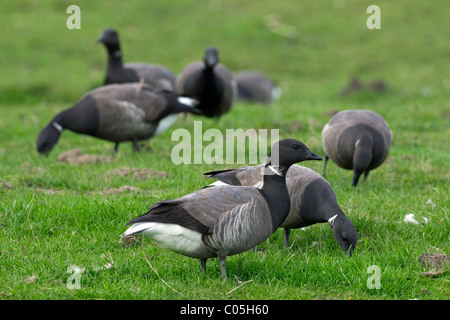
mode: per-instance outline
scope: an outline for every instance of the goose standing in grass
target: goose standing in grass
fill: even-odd
[[[133,219],[127,224],[133,224],[122,236],[132,235],[150,238],[165,248],[186,256],[200,259],[202,270],[206,270],[206,262],[208,258],[218,257],[222,277],[226,279],[226,257],[246,251],[255,247],[267,239],[277,230],[289,213],[290,203],[285,177],[287,171],[292,164],[306,160],[321,160],[321,158],[312,152],[300,141],[293,139],[284,139],[274,144],[264,167],[263,187],[261,189],[248,186],[228,186],[202,189],[177,199],[158,202],[152,206],[146,214]]]
[[[117,31],[113,29],[105,29],[100,37],[97,41],[104,44],[108,53],[108,64],[104,84],[139,82],[143,79],[147,83],[151,85],[156,89],[161,89],[170,91],[174,91],[176,79],[175,75],[168,69],[159,65],[136,62],[123,65],[122,60],[122,52],[120,46],[119,37]]]
[[[203,115],[207,117],[218,117],[228,112],[231,108],[237,94],[236,83],[227,67],[219,63],[219,54],[217,48],[211,47],[206,49],[204,56],[203,61],[193,62],[186,66],[177,78],[176,85],[176,92],[183,95],[192,97],[200,101],[200,104],[196,107],[201,110]]]
[[[263,104],[267,105],[278,99],[279,99],[281,91],[279,87],[264,74],[258,71],[248,71],[241,71],[234,73],[234,77],[236,81],[237,87],[237,101],[245,101]]]
[[[197,101],[191,98],[180,96],[172,92],[162,91],[154,91],[153,88],[143,83],[129,83],[127,84],[111,84],[93,90],[84,95],[75,105],[57,114],[39,134],[36,143],[38,152],[42,154],[48,154],[58,141],[63,130],[67,129],[77,133],[85,134],[98,138],[115,142],[115,149],[117,153],[119,142],[132,141],[134,149],[138,152],[138,141],[149,139],[161,133],[175,121],[179,113],[189,112],[199,114],[199,110],[195,109]]]
[[[290,198],[290,209],[289,214],[280,227],[284,229],[284,246],[288,248],[290,230],[304,227],[318,223],[328,222],[332,230],[334,237],[342,249],[351,256],[356,246],[357,238],[357,231],[353,224],[339,207],[335,193],[329,183],[319,174],[313,170],[300,165],[293,164],[289,169],[286,176],[286,182]],[[236,169],[216,171],[205,173],[208,177],[219,179],[212,185],[237,185],[252,186],[261,188],[263,185],[263,165],[257,165]]]
[[[352,182],[352,186],[356,186],[361,175],[364,173],[364,183],[370,171],[380,166],[386,159],[389,153],[392,142],[392,133],[386,121],[378,114],[369,110],[346,110],[335,114],[322,130],[322,139],[325,156],[322,176],[325,176],[327,160],[330,159],[340,167],[344,169],[353,170],[354,173]]]

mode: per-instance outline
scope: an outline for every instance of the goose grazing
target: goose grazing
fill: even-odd
[[[36,145],[39,153],[48,154],[58,141],[61,134],[64,129],[110,141],[115,142],[115,149],[117,153],[119,142],[132,141],[134,149],[138,152],[138,141],[149,139],[159,134],[169,127],[176,119],[179,113],[188,112],[199,114],[201,112],[193,107],[198,103],[193,99],[180,96],[172,92],[162,91],[155,91],[149,86],[143,83],[130,83],[126,84],[111,84],[93,90],[87,93],[73,106],[57,114],[39,134]]]
[[[277,230],[289,213],[290,202],[285,179],[285,175],[290,166],[294,163],[306,160],[321,160],[321,158],[312,152],[300,141],[293,139],[284,139],[274,144],[264,167],[263,187],[259,189],[249,186],[227,186],[202,189],[177,199],[158,202],[152,206],[146,214],[133,219],[127,224],[133,224],[122,236],[132,235],[150,238],[165,248],[186,256],[200,259],[202,271],[206,270],[206,262],[208,258],[218,257],[222,277],[226,279],[226,257],[246,251],[255,247],[267,239]]]
[[[147,83],[151,85],[156,89],[161,89],[170,91],[174,91],[176,79],[175,75],[170,71],[164,67],[153,64],[148,64],[136,62],[123,65],[122,60],[122,53],[120,47],[119,37],[117,31],[113,29],[105,29],[102,34],[97,40],[105,45],[108,53],[108,64],[104,84],[139,82],[143,79]]]
[[[200,101],[200,104],[196,107],[201,110],[203,115],[207,117],[218,117],[228,112],[231,108],[236,96],[236,84],[230,71],[223,65],[219,63],[219,54],[217,48],[211,47],[205,50],[203,61],[193,62],[186,66],[177,78],[176,85],[176,92],[183,95],[192,97]]]
[[[364,183],[370,171],[381,165],[387,157],[392,143],[392,133],[386,121],[378,114],[369,110],[346,110],[335,114],[322,130],[322,139],[325,156],[322,176],[325,176],[326,165],[329,158],[340,167],[346,169],[354,171],[352,186],[356,186],[361,175],[364,173]]]
[[[353,224],[339,207],[336,196],[331,186],[322,176],[311,169],[298,165],[292,165],[289,169],[286,176],[286,182],[290,198],[290,209],[289,214],[280,227],[284,229],[284,246],[288,248],[290,230],[304,227],[318,223],[328,222],[332,230],[334,237],[342,249],[351,256],[356,246],[357,238],[357,234],[356,229]],[[219,180],[211,185],[237,185],[252,186],[261,188],[263,185],[263,165],[257,165],[235,169],[209,172],[204,174]]]
[[[279,99],[281,91],[279,87],[273,82],[264,74],[258,71],[240,71],[233,74],[236,81],[237,87],[237,100],[258,103],[267,105],[271,103],[275,100]]]

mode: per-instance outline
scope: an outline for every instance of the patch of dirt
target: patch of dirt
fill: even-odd
[[[354,76],[344,88],[341,92],[340,95],[344,97],[354,92],[363,91],[382,92],[386,90],[387,90],[387,86],[385,82],[382,80],[377,80],[370,82],[365,83],[360,80],[359,78],[355,77]]]
[[[99,194],[103,195],[112,194],[118,194],[136,192],[142,192],[146,191],[133,186],[122,186],[118,188],[116,188],[106,187],[105,189],[98,191],[90,191],[85,193],[88,194]],[[75,191],[67,190],[63,190],[47,189],[38,187],[34,189],[34,190],[42,192],[50,195],[61,194],[79,194],[79,192]]]
[[[166,172],[145,168],[140,168],[120,167],[122,168],[115,169],[107,172],[106,175],[109,176],[113,176],[128,177],[130,176],[137,180],[143,180],[153,178],[163,178],[168,176],[169,174]]]
[[[0,188],[1,190],[1,188],[12,189],[13,187],[11,184],[5,181],[1,181]]]
[[[140,237],[132,236],[123,236],[125,237],[121,237],[120,244],[128,247],[135,246],[137,246],[141,244],[141,239]]]
[[[297,131],[301,131],[305,130],[305,125],[299,120],[293,120],[288,123],[288,132],[291,134],[293,134],[297,132]]]
[[[114,188],[108,187],[97,193],[100,193],[101,195],[110,194],[118,194],[134,192],[142,191],[142,190],[133,186],[122,186],[118,188]]]
[[[29,173],[31,172],[36,173],[45,171],[45,169],[41,167],[33,167],[33,165],[29,162],[23,162],[20,167],[22,171],[22,172]]]
[[[61,194],[65,194],[72,191],[63,190],[49,189],[42,188],[40,187],[36,187],[38,188],[33,189],[37,191],[43,192],[50,195]],[[76,194],[79,192],[73,192]]]
[[[57,159],[58,162],[64,163],[72,165],[77,165],[93,163],[109,163],[114,161],[114,158],[111,156],[97,155],[93,155],[83,154],[80,149],[73,149],[66,152],[60,154]]]
[[[421,266],[428,268],[433,268],[432,270],[425,272],[421,272],[421,275],[429,277],[437,277],[443,274],[445,270],[441,270],[446,266],[450,266],[450,255],[446,254],[435,254],[423,253],[419,258],[419,262]]]
[[[419,258],[419,263],[424,267],[430,267],[442,269],[445,265],[450,265],[450,255],[446,254],[435,254],[423,253]]]

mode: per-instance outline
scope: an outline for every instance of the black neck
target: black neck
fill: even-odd
[[[109,65],[118,66],[122,66],[122,54],[119,45],[115,45],[113,46],[109,46],[107,47],[108,53],[108,59]]]
[[[281,167],[273,167],[267,163],[264,169],[263,186],[261,191],[268,204],[272,220],[273,231],[279,228],[289,213],[290,207],[290,199],[286,184],[286,173],[289,168]]]
[[[52,121],[59,125],[63,129],[67,129],[78,133],[87,134],[95,136],[97,133],[99,122],[99,115],[98,110],[93,99],[89,97],[85,97],[80,101],[72,107],[61,112],[54,117]]]

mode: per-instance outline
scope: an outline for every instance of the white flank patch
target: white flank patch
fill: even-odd
[[[170,114],[164,118],[159,122],[154,136],[158,136],[159,135],[165,131],[175,122],[179,115],[180,114]]]
[[[188,229],[176,224],[172,224],[152,222],[143,222],[141,223],[137,223],[131,226],[122,236],[143,236],[157,242],[162,247],[181,254],[189,255],[189,253],[195,252],[202,244],[201,233]]]
[[[253,187],[260,189],[262,189],[264,184],[263,180],[258,181],[255,185],[254,183]]]
[[[230,186],[230,185],[221,181],[217,181],[215,182],[210,184],[210,186]]]
[[[186,97],[178,97],[177,99],[179,103],[180,103],[187,106],[194,107],[197,105],[198,105],[198,101],[194,99]]]
[[[278,87],[273,87],[271,91],[271,95],[273,100],[279,100],[279,99],[281,96],[281,89]]]

